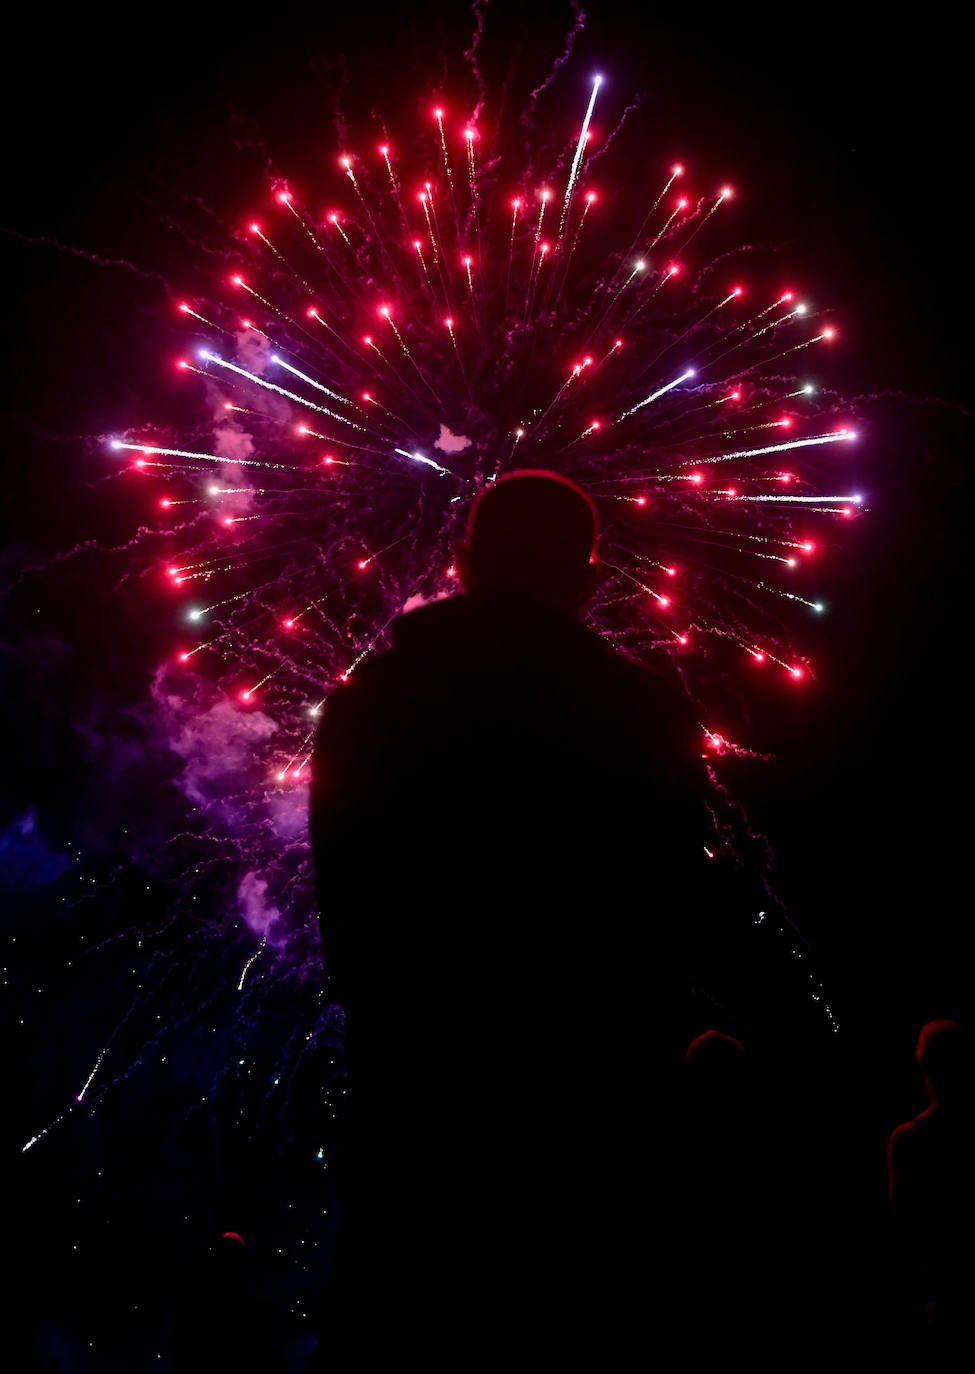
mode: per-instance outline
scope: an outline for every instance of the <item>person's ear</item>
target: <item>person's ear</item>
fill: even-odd
[[[466,592],[470,592],[472,588],[471,567],[470,553],[466,542],[461,542],[457,547],[455,553],[455,562],[462,589]]]

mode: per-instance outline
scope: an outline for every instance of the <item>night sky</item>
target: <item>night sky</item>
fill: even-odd
[[[708,16],[658,28],[620,6],[497,5],[429,5],[398,22],[363,10],[303,28],[206,14],[138,39],[101,20],[23,21],[11,55],[25,76],[5,87],[5,203],[0,222],[7,273],[0,635],[7,734],[0,806],[6,988],[3,1050],[14,1077],[3,1128],[8,1187],[21,1204],[13,1241],[23,1260],[22,1312],[51,1371],[170,1369],[171,1319],[180,1272],[204,1260],[214,1235],[231,1228],[248,1236],[300,1371],[307,1300],[325,1245],[318,1219],[328,1193],[309,1116],[331,1060],[312,943],[282,914],[304,961],[300,978],[276,956],[242,1000],[234,981],[257,945],[246,919],[221,923],[236,881],[228,855],[195,885],[184,876],[200,858],[198,815],[176,782],[182,761],[153,716],[151,683],[159,663],[182,643],[172,598],[140,551],[125,552],[147,510],[140,489],[122,481],[102,439],[163,415],[188,432],[194,403],[171,364],[184,346],[175,303],[223,265],[200,250],[216,220],[241,225],[261,213],[268,166],[307,183],[337,151],[333,91],[353,129],[379,110],[401,144],[438,87],[472,100],[463,56],[479,13],[485,30],[478,56],[491,93],[523,69],[546,75],[579,27],[549,102],[577,124],[594,70],[639,105],[647,161],[660,168],[679,157],[736,186],[736,219],[715,248],[755,241],[837,324],[830,379],[858,415],[854,481],[866,507],[824,556],[820,588],[830,612],[805,633],[817,673],[798,690],[742,685],[730,712],[739,737],[770,761],[740,774],[754,824],[771,837],[776,887],[812,951],[838,1020],[843,1052],[865,1079],[872,1144],[921,1103],[910,1057],[918,1026],[930,1016],[970,1017],[968,607],[965,583],[971,430],[968,323],[971,319],[962,40],[949,32],[846,31],[846,11],[810,11],[808,26]],[[219,811],[237,783],[229,764],[196,801]]]

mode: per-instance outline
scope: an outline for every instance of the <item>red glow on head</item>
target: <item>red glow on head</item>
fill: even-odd
[[[633,499],[635,504],[644,508],[647,504],[647,500],[646,496],[640,496]]]
[[[334,225],[337,225],[338,221],[338,215],[333,212],[327,215],[328,221]]]
[[[443,109],[438,107],[433,110],[434,117],[438,120],[442,119],[444,115],[445,111]]]
[[[223,521],[224,525],[228,527],[234,523],[233,518],[228,516]]]
[[[191,655],[187,652],[182,652],[178,655],[178,659],[181,663],[187,661],[190,656]]]
[[[663,570],[667,575],[672,577],[676,576],[677,570],[675,567],[670,567],[664,566]]]
[[[676,203],[676,209],[685,209],[688,203],[687,199],[682,197]]]
[[[592,421],[591,430],[597,430],[601,428],[601,422],[597,420]]]
[[[319,315],[316,307],[312,306],[313,307],[309,307],[307,313],[310,318],[315,318]]]
[[[624,342],[620,339],[615,339],[613,346],[614,350],[622,348]]]
[[[160,506],[164,508],[169,508],[172,504],[171,500],[167,498],[160,499]]]
[[[687,645],[689,641],[689,637],[687,634],[677,635],[677,642],[683,646]]]
[[[665,597],[661,596],[657,598],[659,605],[663,608],[668,608],[671,604],[670,598]]]
[[[704,481],[703,475],[699,473],[689,475],[691,476],[687,479],[696,485],[702,485]]]
[[[279,193],[278,198],[279,202],[283,204],[289,204],[291,199],[290,193],[284,191]]]
[[[804,675],[803,671],[801,667],[793,667],[789,669],[790,676],[795,680],[801,679]]]
[[[135,468],[140,469],[144,468],[145,464],[145,460],[141,459],[135,459],[133,465]]]
[[[235,275],[231,278],[232,284],[239,286],[243,285],[243,278],[239,275]]]
[[[360,560],[357,564],[358,570],[365,570],[368,566],[370,561],[369,559]]]
[[[589,192],[586,197],[587,205],[593,204],[597,199],[596,193]]]
[[[680,265],[677,263],[673,263],[668,268],[666,276],[669,277],[679,274],[680,270]]]
[[[737,489],[733,488],[727,489],[725,494],[730,498],[736,498],[738,494]]]
[[[256,328],[250,320],[245,318],[241,320],[241,327],[245,329],[251,329]]]
[[[814,552],[815,547],[812,542],[805,542],[800,546],[802,550],[808,553]]]
[[[347,169],[349,169],[351,165],[351,161],[348,156],[344,156],[339,159],[340,165]]]
[[[378,312],[383,318],[390,319],[390,308],[385,305],[378,308]]]
[[[182,312],[186,313],[190,311],[189,305],[185,303],[179,303],[178,309]]]
[[[453,578],[457,576],[457,571],[456,566],[452,564],[446,570],[446,577]]]
[[[756,650],[752,652],[752,658],[758,663],[766,662],[766,656],[762,651]]]
[[[520,208],[521,202],[521,198],[514,198],[512,202],[512,208],[516,211]]]
[[[188,361],[184,359],[177,360],[176,367],[179,369],[187,369],[189,365]]]
[[[345,672],[339,675],[339,680],[343,682],[347,681],[350,675],[350,672]]]
[[[260,233],[260,228],[259,224],[255,223],[250,223],[249,228],[250,232],[256,233]]]
[[[293,627],[295,623],[295,619],[287,619],[282,622],[282,626],[289,629]]]
[[[789,483],[793,478],[793,474],[786,472],[782,472],[777,475],[777,480],[785,484]]]
[[[241,699],[246,700],[250,698],[253,689],[246,689],[240,693]]]
[[[418,239],[413,241],[413,246],[415,250],[419,253],[422,247],[421,240]]]
[[[468,126],[464,131],[464,136],[466,141],[470,142],[474,140],[476,136],[476,131]]]
[[[792,301],[794,297],[794,293],[790,290],[783,293],[779,299],[779,303],[787,303]]]
[[[463,260],[465,266],[470,267],[472,260],[471,255],[464,255]]]
[[[848,517],[852,516],[853,512],[852,507],[842,507],[839,513],[843,516]]]
[[[325,456],[322,460],[323,465],[334,465],[335,459],[331,456]]]
[[[279,781],[284,781],[286,778],[286,771],[279,771],[276,775],[276,779]]]
[[[828,328],[823,331],[822,336],[824,339],[830,340],[834,338],[836,332],[834,328]]]
[[[683,175],[684,169],[683,165],[679,164],[675,164],[672,168],[672,176],[678,176]]]
[[[735,401],[741,400],[741,393],[738,389],[730,394],[729,399]]]
[[[785,417],[777,421],[778,427],[785,428],[790,428],[793,422],[791,418]]]
[[[308,427],[302,424],[296,425],[296,433],[303,435],[309,433]]]
[[[384,144],[385,145],[380,145],[379,150],[380,153],[384,158],[388,156],[389,150],[388,145]]]
[[[744,293],[744,289],[741,285],[734,287],[731,294],[735,297],[741,297]]]
[[[223,408],[228,411],[234,409],[233,403],[229,402],[225,402]]]
[[[364,336],[363,342],[368,346],[372,346],[372,340],[371,336]]]

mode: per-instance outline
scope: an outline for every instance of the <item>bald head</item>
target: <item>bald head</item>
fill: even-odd
[[[462,582],[468,592],[499,590],[518,592],[528,599],[578,615],[593,592],[598,521],[594,503],[579,486],[556,473],[545,470],[523,470],[504,476],[478,494],[471,509],[466,541],[457,553]]]

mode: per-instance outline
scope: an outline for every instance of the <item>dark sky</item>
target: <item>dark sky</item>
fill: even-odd
[[[865,414],[858,465],[869,508],[826,574],[832,613],[818,632],[823,674],[801,701],[755,725],[776,747],[771,783],[756,792],[757,819],[772,822],[781,886],[800,925],[814,938],[840,1008],[881,1056],[880,1074],[898,1083],[918,1023],[930,1015],[969,1015],[971,994],[966,972],[970,744],[965,559],[971,445],[966,110],[962,36],[933,26],[850,28],[848,8],[748,19],[695,13],[682,22],[633,19],[630,5],[586,6],[571,62],[643,97],[640,117],[663,157],[684,156],[745,187],[742,226],[774,243],[784,265],[824,296],[842,331],[841,389]],[[130,766],[142,746],[139,706],[161,647],[172,647],[158,594],[137,579],[120,582],[118,563],[42,563],[88,538],[115,545],[131,536],[135,508],[114,500],[92,438],[181,402],[161,362],[178,348],[167,287],[189,255],[174,225],[201,203],[243,216],[254,209],[244,174],[259,171],[264,151],[295,176],[311,173],[315,147],[335,145],[327,92],[340,80],[350,117],[401,109],[414,117],[439,73],[456,80],[474,22],[464,5],[428,5],[397,21],[354,9],[306,26],[220,13],[137,32],[97,18],[22,19],[11,60],[22,75],[4,86],[5,172],[0,238],[6,270],[5,471],[2,637],[9,745],[0,800],[13,892],[11,926],[29,955],[13,952],[19,1017],[47,1019],[26,1050],[25,1106],[15,1111],[17,1140],[55,1119],[123,1005],[105,986],[127,977],[124,958],[93,965],[89,983],[72,983],[61,1005],[83,1022],[51,1034],[59,1014],[31,1001],[30,984],[48,981],[47,952],[63,948],[50,883],[79,850],[99,883],[125,846],[120,833],[132,817],[146,848],[180,822],[178,807],[152,780],[165,776],[165,758]],[[491,88],[515,65],[558,56],[580,9],[484,4],[483,70]],[[105,908],[76,917],[109,938],[134,894],[115,889]],[[124,1082],[105,1100],[105,1122],[126,1123]],[[26,813],[36,817],[37,836],[28,844],[15,829]],[[25,1054],[12,1024],[10,1053]]]

